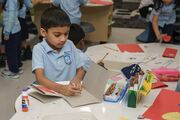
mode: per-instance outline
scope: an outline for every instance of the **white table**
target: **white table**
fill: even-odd
[[[27,120],[42,120],[43,117],[49,115],[68,113],[75,112],[90,112],[99,120],[120,120],[124,118],[126,118],[129,120],[136,120],[138,116],[143,114],[153,102],[160,90],[161,89],[155,89],[151,91],[147,97],[142,98],[141,102],[137,105],[137,108],[128,108],[126,104],[124,103],[117,103],[103,102],[99,104],[95,104],[74,108],[70,107],[70,105],[62,99],[57,100],[50,103],[44,104],[35,99],[31,97],[29,97],[30,101],[30,105],[29,110],[27,113],[23,113],[21,109],[21,94],[17,99],[15,104],[16,114],[10,119],[13,120],[22,120],[20,119]],[[93,46],[89,48],[88,49],[86,53],[96,62],[102,58],[106,53],[106,52],[110,52],[108,56],[104,59],[107,60],[115,61],[122,60],[123,62],[123,58],[124,58],[122,54],[118,49],[115,44],[105,44],[101,45]],[[175,59],[174,62],[175,60],[179,66],[179,59],[180,53],[179,55],[180,48],[179,46],[167,45],[160,45],[156,43],[152,43],[154,44],[142,44],[140,45],[143,49],[147,55],[157,54],[159,58],[163,50],[166,46],[174,47],[178,49],[178,55]],[[168,84],[168,88],[165,89],[170,89],[174,90],[176,86],[177,82],[166,83],[168,82],[165,83]],[[116,49],[119,51],[118,52],[114,50],[108,48],[110,48]],[[133,62],[131,61],[125,60],[127,61],[125,62]],[[30,89],[29,92],[31,91]]]
[[[161,65],[165,67],[175,67],[180,66],[180,46],[178,45],[165,44],[153,43],[143,44],[139,44],[140,46],[144,51],[144,53],[130,53],[126,52],[122,53],[119,49],[116,44],[112,43],[113,44],[109,43],[110,44],[103,44],[90,47],[87,49],[86,53],[93,61],[97,62],[101,60],[105,55],[106,53],[110,53],[105,57],[104,61],[106,67],[110,69],[118,69],[119,71],[120,66],[117,66],[124,63],[128,63],[130,64],[135,63],[139,63],[142,68],[146,69],[153,68],[157,68],[161,66]],[[177,55],[176,55],[175,59],[171,58],[166,58],[162,57],[162,54],[165,48],[167,48],[168,47],[178,49]],[[163,63],[159,64],[157,64],[158,61]],[[169,62],[171,63],[168,63]]]

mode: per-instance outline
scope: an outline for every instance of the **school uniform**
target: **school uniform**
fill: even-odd
[[[3,40],[5,45],[5,51],[6,53],[8,66],[10,71],[14,73],[17,73],[19,71],[19,67],[23,65],[22,64],[20,59],[21,49],[20,51],[21,45],[21,40],[20,42],[21,36],[20,30],[21,30],[20,24],[18,18],[19,5],[17,1],[18,0],[7,0],[5,7],[5,10],[3,12],[3,35],[5,36],[9,36],[9,40]]]
[[[32,65],[32,69],[33,73],[36,69],[40,68],[44,70],[44,73],[47,78],[51,80],[56,82],[61,81],[68,81],[73,79],[76,74],[76,70],[79,68],[84,66],[83,59],[80,57],[82,57],[77,50],[77,49],[74,45],[70,40],[67,40],[65,44],[59,53],[55,50],[51,48],[48,44],[45,39],[41,42],[34,46],[33,51]],[[84,55],[83,57],[85,57]]]
[[[173,35],[174,25],[174,24],[176,20],[176,14],[174,9],[175,5],[176,4],[171,3],[173,4],[167,5],[164,4],[163,7],[158,10],[159,11],[154,10],[151,12],[150,19],[151,23],[150,21],[148,28],[149,27],[148,43],[149,42],[153,42],[157,39],[156,38],[153,28],[152,24],[152,20],[154,15],[157,16],[158,16],[158,25],[160,30],[163,34],[167,34],[171,36]]]
[[[86,4],[88,0],[52,0],[53,5],[54,5],[60,8],[65,11],[68,16],[69,16],[71,23],[75,23],[80,25],[81,17],[80,5],[85,4]]]

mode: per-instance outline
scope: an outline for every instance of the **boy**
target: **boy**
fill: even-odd
[[[67,41],[70,25],[71,25],[70,20],[66,13],[64,11],[57,8],[48,8],[48,9],[44,11],[41,17],[41,27],[40,32],[41,34],[44,38],[42,42],[37,44],[33,49],[32,68],[32,70],[35,74],[37,82],[42,85],[48,88],[65,95],[69,96],[76,95],[76,94],[81,92],[81,81],[85,75],[84,64],[79,53],[72,42],[68,40]],[[71,80],[70,84],[68,85],[62,85],[55,82],[62,81],[69,81],[67,80]]]

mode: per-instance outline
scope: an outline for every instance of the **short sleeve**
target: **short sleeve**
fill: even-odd
[[[151,14],[154,16],[159,16],[160,12],[160,10],[156,11],[154,8]]]
[[[36,72],[34,71],[38,68],[44,68],[43,56],[43,52],[41,46],[37,45],[33,48],[32,61],[32,72]]]

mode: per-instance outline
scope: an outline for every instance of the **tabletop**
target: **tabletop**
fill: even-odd
[[[96,117],[96,119],[101,120],[119,120],[123,118],[125,118],[129,120],[136,120],[138,116],[143,114],[153,102],[156,97],[160,91],[162,89],[153,89],[147,96],[142,98],[140,103],[138,103],[136,108],[129,108],[127,107],[127,103],[123,102],[112,103],[103,101],[102,103],[98,104],[94,104],[73,108],[67,103],[67,102],[60,98],[53,101],[49,103],[44,104],[39,101],[33,97],[29,96],[30,102],[29,111],[25,113],[26,112],[22,112],[21,105],[21,95],[18,97],[15,103],[16,114],[10,119],[13,120],[19,120],[23,118],[23,120],[47,120],[48,116],[52,116],[66,114],[67,112],[70,116],[70,114],[74,114],[77,112],[85,112],[90,113]],[[149,44],[139,44],[140,46],[144,51],[144,53],[127,53],[129,52],[122,53],[117,46],[117,44],[112,43],[114,44],[105,44],[93,46],[88,48],[86,52],[89,57],[94,61],[97,62],[103,58],[106,53],[109,53],[104,60],[104,61],[112,63],[112,62],[135,63],[142,63],[142,64],[144,68],[151,67],[154,65],[149,65],[156,59],[161,59],[158,61],[165,61],[166,64],[162,63],[162,65],[164,65],[168,67],[175,67],[179,68],[180,62],[179,55],[180,47],[176,45],[160,44],[155,43]],[[161,57],[163,52],[166,47],[174,48],[178,49],[177,55],[175,59],[165,58]],[[169,89],[174,90],[176,86],[177,82],[165,82],[168,86],[169,87],[165,89]],[[166,63],[166,61],[171,61],[169,60],[173,61],[170,63]],[[32,92],[31,88],[28,92]],[[93,119],[85,119],[88,120],[95,120]],[[117,69],[112,67],[111,69]],[[154,66],[157,67],[156,63]],[[142,62],[145,61],[147,62]]]

